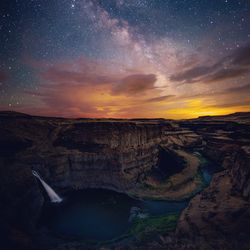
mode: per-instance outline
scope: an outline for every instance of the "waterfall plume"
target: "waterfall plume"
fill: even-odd
[[[34,170],[32,170],[32,174],[39,180],[46,191],[51,201],[51,202],[55,203],[59,203],[63,200],[62,199],[48,184],[44,181],[43,180],[38,173]]]

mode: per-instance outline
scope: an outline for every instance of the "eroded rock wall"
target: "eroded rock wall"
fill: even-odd
[[[40,245],[36,242],[35,227],[45,198],[38,182],[31,173],[32,169],[38,170],[43,179],[62,195],[64,190],[91,187],[109,188],[119,191],[127,191],[138,183],[146,172],[155,167],[159,159],[159,146],[172,147],[188,147],[200,142],[200,137],[189,131],[180,129],[177,124],[167,121],[112,121],[76,120],[53,118],[34,117],[21,114],[9,113],[1,113],[0,118],[0,165],[1,223],[0,230],[6,236],[5,240],[10,248],[27,249]]]
[[[248,135],[249,131],[249,125],[245,124],[243,126],[235,124],[230,130],[227,122],[219,121],[214,124],[209,121],[196,121],[193,125],[190,121],[187,126],[192,129],[202,136],[205,143],[203,149],[204,154],[212,160],[222,166],[225,169],[219,173],[215,174],[209,187],[193,198],[186,209],[182,213],[176,231],[176,237],[190,242],[199,249],[249,249],[250,240],[249,239],[250,232],[249,228],[250,218],[250,204],[249,200],[250,184],[250,164],[249,143],[248,136],[237,136],[241,133]],[[218,122],[220,125],[218,129]]]
[[[2,135],[8,135],[11,141],[6,138],[2,142],[3,148],[7,140],[10,150],[7,154],[17,154],[18,161],[25,165],[26,164],[27,169],[36,169],[54,188],[73,188],[98,187],[105,187],[123,191],[127,190],[138,183],[145,173],[157,165],[159,158],[159,146],[162,145],[169,147],[188,147],[199,142],[200,138],[192,132],[180,129],[174,122],[160,120],[158,121],[133,121],[125,120],[121,121],[111,120],[98,121],[92,120],[76,120],[22,116],[8,115],[1,118]],[[24,147],[13,152],[14,145],[21,140],[27,142]]]

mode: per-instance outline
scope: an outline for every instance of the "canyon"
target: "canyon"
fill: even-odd
[[[0,228],[3,241],[2,245],[4,249],[82,249],[81,242],[68,241],[49,235],[46,229],[37,228],[37,223],[44,204],[49,201],[46,194],[32,174],[32,170],[36,171],[58,192],[63,196],[69,191],[80,190],[90,188],[99,188],[112,190],[135,197],[176,201],[190,199],[188,206],[181,213],[174,231],[164,234],[160,233],[154,240],[144,242],[139,245],[135,243],[118,243],[116,249],[245,249],[249,246],[250,200],[250,113],[236,113],[228,116],[202,117],[195,119],[177,121],[162,119],[132,119],[128,120],[112,119],[70,119],[47,117],[39,117],[13,112],[0,112],[0,192],[1,198],[0,211],[1,217]],[[194,149],[209,159],[222,167],[221,171],[215,174],[209,186],[204,189],[204,184],[199,172],[199,157],[193,154]],[[97,248],[86,245],[84,249],[95,249]],[[101,249],[109,249],[108,245]]]

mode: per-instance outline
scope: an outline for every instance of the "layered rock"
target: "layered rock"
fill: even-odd
[[[172,147],[188,147],[200,142],[200,137],[189,131],[180,129],[177,124],[170,121],[160,120],[91,120],[81,119],[75,120],[69,119],[34,117],[18,113],[2,112],[0,116],[0,174],[1,211],[1,231],[5,233],[7,243],[13,242],[21,248],[27,249],[34,245],[35,235],[35,226],[45,197],[39,184],[31,173],[32,169],[38,170],[41,175],[54,189],[63,193],[64,189],[77,189],[89,187],[97,187],[113,189],[125,192],[136,186],[142,180],[144,175],[159,163],[159,146]]]
[[[15,145],[21,145],[22,150],[16,150],[18,157],[18,161],[26,164],[28,169],[37,169],[53,186],[61,188],[107,187],[123,191],[134,186],[145,173],[155,167],[159,161],[159,146],[164,145],[168,147],[174,146],[187,147],[199,142],[199,137],[190,131],[185,131],[168,121],[146,121],[110,120],[102,121],[84,120],[54,119],[34,117],[18,115],[5,115],[1,116],[1,124],[2,132],[7,138],[1,140],[4,148],[8,138],[12,138],[13,142],[7,141],[13,151]],[[22,148],[23,143],[26,142],[25,147]],[[22,144],[18,142],[22,139]]]
[[[191,200],[188,206],[183,212],[178,224],[176,236],[184,241],[187,240],[200,249],[249,249],[250,239],[249,241],[250,205],[249,193],[250,189],[250,169],[249,138],[249,124],[245,122],[249,120],[244,114],[243,122],[239,119],[237,123],[233,116],[229,116],[230,122],[234,121],[234,124],[228,122],[224,117],[212,118],[207,117],[196,120],[192,122],[185,122],[184,126],[192,128],[204,138],[205,144],[203,150],[206,155],[216,162],[221,164],[225,170],[217,174],[215,174],[209,187]]]
[[[31,173],[31,169],[36,169],[51,186],[62,193],[64,189],[75,189],[89,187],[100,187],[113,189],[123,192],[128,192],[142,183],[146,175],[159,164],[160,149],[173,150],[181,155],[187,154],[183,149],[199,146],[207,156],[225,168],[225,170],[215,175],[209,187],[192,199],[188,207],[182,212],[175,235],[161,237],[161,241],[144,246],[140,249],[186,249],[190,248],[209,249],[247,249],[249,242],[249,192],[250,175],[249,170],[249,124],[246,115],[238,114],[236,119],[232,115],[228,121],[225,117],[213,118],[207,117],[189,121],[176,122],[165,120],[97,120],[81,119],[77,120],[67,119],[35,117],[13,113],[0,113],[0,192],[1,196],[0,211],[1,215],[0,230],[5,240],[1,247],[7,249],[54,249],[55,239],[50,239],[47,234],[36,230],[36,222],[44,201],[44,197],[38,184]],[[59,242],[56,249],[82,249],[81,243],[74,244],[68,243],[64,245]]]
[[[193,198],[188,206],[183,212],[179,221],[177,229],[177,237],[191,240],[193,244],[202,249],[208,248],[209,249],[248,249],[249,243],[249,233],[250,211],[249,192],[250,172],[249,157],[245,153],[235,147],[231,152],[231,158],[227,157],[224,162],[224,165],[227,169],[215,175],[209,187],[200,194]]]

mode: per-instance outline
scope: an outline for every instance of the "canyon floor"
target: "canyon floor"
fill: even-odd
[[[111,119],[70,119],[32,116],[13,112],[0,112],[0,215],[1,249],[124,249],[250,249],[250,145],[250,113],[237,113],[225,116],[208,116],[195,119],[177,121],[162,119],[133,119],[129,120]],[[117,241],[115,244],[94,246],[75,240],[67,240],[52,236],[46,228],[39,228],[37,224],[45,204],[49,202],[45,192],[33,176],[31,170],[37,170],[52,188],[62,195],[78,190],[93,189],[108,189],[134,197],[155,200],[181,201],[186,200],[188,205],[180,214],[170,217],[150,218],[139,221],[131,230],[136,233],[142,233],[139,229],[144,228],[143,239]],[[204,185],[204,181],[200,173],[202,162],[201,155],[221,168],[213,177],[208,186]],[[155,229],[153,238],[151,228]]]

